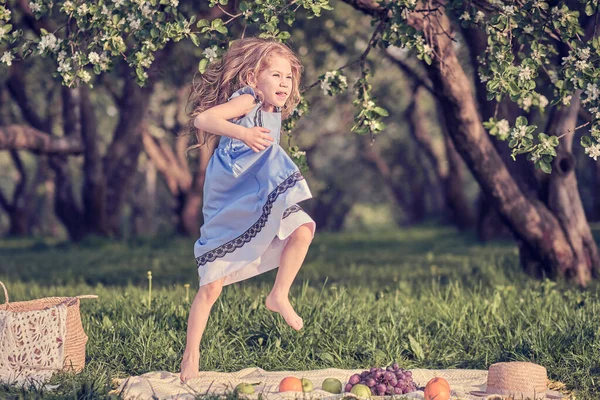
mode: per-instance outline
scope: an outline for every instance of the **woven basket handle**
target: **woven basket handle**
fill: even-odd
[[[2,286],[4,293],[5,298],[5,302],[4,305],[8,305],[9,301],[9,296],[6,288],[4,284],[0,281],[0,286]]]
[[[74,297],[81,299],[96,299],[99,297],[96,295],[79,295]]]

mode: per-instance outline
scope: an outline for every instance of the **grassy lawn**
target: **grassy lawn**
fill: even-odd
[[[597,284],[584,291],[559,283],[532,280],[520,272],[515,244],[506,241],[482,245],[469,236],[461,235],[449,228],[423,228],[373,233],[318,234],[292,291],[292,302],[306,324],[299,334],[263,306],[276,271],[225,288],[213,311],[201,346],[201,369],[232,371],[254,366],[270,370],[298,370],[322,368],[361,368],[386,365],[396,360],[402,368],[486,368],[495,361],[529,360],[546,366],[551,379],[560,380],[577,393],[577,399],[600,399],[600,326],[598,322],[600,303]],[[113,378],[160,370],[177,371],[184,346],[188,310],[198,282],[192,251],[193,240],[182,238],[162,238],[119,242],[91,239],[75,245],[36,240],[1,240],[0,245],[0,279],[7,285],[12,301],[57,295],[98,294],[99,300],[82,300],[83,327],[89,336],[86,370],[77,376],[58,375],[50,382],[61,386],[47,393],[0,386],[0,398],[106,398]],[[153,274],[152,305],[148,307],[147,270]],[[187,282],[191,286],[188,301],[184,286]]]

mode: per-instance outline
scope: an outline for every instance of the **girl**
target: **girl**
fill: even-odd
[[[211,308],[220,294],[223,286],[240,281],[279,267],[274,285],[265,302],[267,309],[279,313],[293,329],[300,330],[304,323],[289,303],[288,294],[292,283],[303,262],[315,232],[315,223],[296,203],[311,198],[311,192],[297,167],[280,146],[281,121],[289,116],[299,101],[300,62],[287,46],[271,40],[250,38],[234,41],[221,60],[210,65],[192,94],[193,109],[191,121],[199,133],[200,168],[206,170],[203,205],[204,224],[194,249],[200,280],[200,288],[193,302],[188,321],[186,348],[182,360],[180,378],[182,382],[199,375],[199,347]]]

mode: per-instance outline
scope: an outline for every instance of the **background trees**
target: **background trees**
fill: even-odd
[[[306,156],[315,199],[307,206],[321,227],[335,230],[353,226],[367,229],[377,221],[410,224],[432,219],[466,229],[475,226],[484,240],[504,232],[517,238],[523,267],[535,275],[564,276],[584,286],[595,274],[600,262],[586,216],[598,218],[598,142],[596,4],[592,2],[498,1],[354,1],[334,2],[318,1],[211,2],[205,6],[183,1],[101,1],[95,4],[72,1],[14,1],[4,2],[0,9],[2,24],[2,73],[0,142],[3,168],[0,202],[4,211],[3,223],[6,234],[67,234],[74,241],[90,234],[115,236],[177,232],[195,236],[201,223],[203,172],[197,169],[200,153],[186,155],[185,106],[193,73],[223,53],[229,39],[256,34],[288,41],[305,62],[305,97],[312,107],[297,120],[289,153],[300,161]]]

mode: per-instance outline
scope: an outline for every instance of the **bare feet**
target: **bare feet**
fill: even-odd
[[[296,330],[300,330],[303,326],[303,322],[302,318],[298,316],[292,307],[287,296],[281,297],[274,296],[272,293],[267,296],[265,303],[267,309],[274,312],[278,312],[284,319],[289,326]]]
[[[192,379],[198,377],[199,373],[199,354],[192,355],[184,353],[181,365],[180,379],[182,383],[185,383],[188,379]]]

